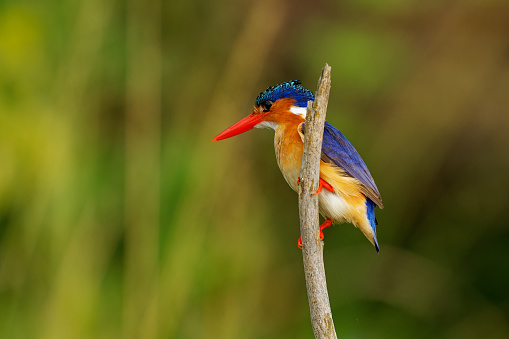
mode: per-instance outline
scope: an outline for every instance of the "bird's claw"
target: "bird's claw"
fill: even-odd
[[[331,219],[327,219],[319,228],[320,234],[319,239],[320,241],[324,240],[324,236],[323,229],[324,229],[332,225],[333,221]],[[298,240],[298,245],[299,249],[303,249],[303,244],[300,236]]]
[[[319,186],[316,192],[311,194],[316,195],[317,195],[321,192],[324,187],[331,192],[334,193],[334,189],[333,188],[329,183],[324,180],[320,178],[319,181]],[[297,178],[296,185],[298,186],[300,183],[300,177]]]
[[[298,242],[298,248],[302,250],[304,246],[303,245],[301,238],[302,237],[299,237]],[[324,238],[324,234],[320,229],[320,236],[319,240],[322,241]]]
[[[319,181],[319,186],[317,190],[313,195],[317,195],[321,192],[324,187],[331,192],[334,193],[334,189],[333,188],[329,183],[324,180],[320,178]]]

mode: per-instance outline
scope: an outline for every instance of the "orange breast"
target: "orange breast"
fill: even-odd
[[[298,191],[297,182],[300,173],[300,169],[302,160],[303,144],[297,130],[298,125],[305,120],[301,118],[289,123],[279,125],[279,127],[276,131],[274,140],[277,163],[285,179],[289,185],[294,191]]]

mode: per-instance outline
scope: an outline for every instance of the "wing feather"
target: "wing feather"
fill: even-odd
[[[325,122],[322,146],[322,151],[321,160],[325,162],[334,164],[343,169],[350,176],[357,179],[361,184],[361,190],[364,195],[372,200],[379,208],[383,208],[382,198],[374,181],[366,165],[359,154],[354,147],[342,133],[329,123]],[[304,124],[302,124],[302,133],[304,133]]]

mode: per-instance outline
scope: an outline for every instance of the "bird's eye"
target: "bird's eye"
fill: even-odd
[[[265,112],[268,112],[270,109],[273,103],[272,101],[265,101],[263,104],[263,109],[264,107],[263,111]]]

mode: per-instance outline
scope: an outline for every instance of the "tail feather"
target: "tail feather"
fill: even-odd
[[[378,254],[379,250],[380,251],[377,239],[376,226],[378,224],[376,219],[375,216],[375,204],[372,200],[367,197],[366,198],[367,217],[370,223],[372,229],[373,243]]]

